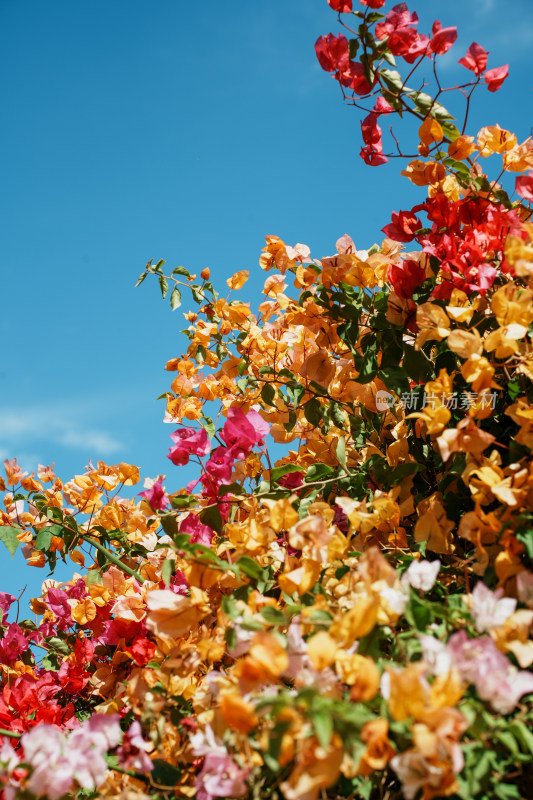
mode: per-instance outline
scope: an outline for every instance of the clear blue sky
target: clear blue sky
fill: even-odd
[[[182,317],[160,301],[155,283],[132,288],[148,258],[165,258],[171,266],[184,265],[197,272],[207,265],[218,282],[240,269],[251,269],[246,299],[261,287],[264,275],[256,265],[266,234],[277,234],[289,243],[308,243],[315,258],[332,253],[336,239],[347,231],[361,248],[372,245],[393,209],[405,208],[423,197],[398,175],[399,162],[372,170],[360,160],[359,112],[343,106],[337,86],[315,61],[314,43],[318,35],[338,31],[336,16],[323,0],[238,1],[126,0],[0,0],[0,50],[4,87],[2,227],[0,262],[2,283],[0,433],[0,459],[17,456],[26,469],[53,462],[64,480],[83,470],[89,458],[140,464],[143,477],[166,473],[168,490],[175,490],[188,479],[166,459],[171,427],[161,424],[163,404],[154,399],[170,386],[164,363],[182,352]],[[526,139],[532,124],[531,51],[533,44],[533,5],[531,0],[516,0],[505,6],[492,0],[419,1],[420,31],[428,31],[434,19],[459,26],[459,39],[446,60],[445,80],[458,80],[467,73],[455,65],[473,39],[490,51],[489,68],[510,62],[510,77],[499,93],[479,92],[470,129],[497,122]],[[45,571],[11,568],[7,551],[2,551],[2,590],[15,591],[29,580],[29,590],[37,591]]]

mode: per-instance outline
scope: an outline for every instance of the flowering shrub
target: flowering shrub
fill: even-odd
[[[13,620],[13,596],[1,592],[0,779],[4,797],[243,798],[310,800],[321,798],[531,798],[533,624],[533,226],[528,205],[533,196],[533,146],[495,125],[468,136],[442,104],[437,58],[453,46],[457,31],[436,21],[429,36],[417,32],[418,17],[402,3],[387,11],[384,0],[361,0],[362,10],[353,10],[352,0],[328,0],[352,38],[330,34],[315,44],[320,65],[338,81],[347,100],[366,109],[361,156],[372,166],[403,154],[394,133],[396,152],[384,153],[379,117],[410,113],[419,119],[419,145],[402,174],[428,193],[414,208],[394,212],[381,244],[359,250],[348,234],[339,238],[334,255],[312,260],[308,247],[268,236],[259,264],[268,273],[257,313],[235,296],[249,277],[245,270],[228,279],[229,298],[219,295],[203,269],[200,282],[183,267],[165,271],[165,262],[149,263],[138,282],[153,274],[175,309],[185,286],[199,309],[186,312],[188,351],[166,365],[175,376],[166,395],[166,421],[172,424],[169,474],[149,481],[132,500],[123,489],[140,484],[136,466],[99,463],[65,483],[48,467],[39,466],[36,476],[22,473],[15,458],[6,461],[0,537],[12,554],[21,543],[29,566],[54,568],[58,558],[72,560],[82,571],[64,584],[49,577],[31,603],[36,620]],[[506,66],[488,69],[487,51],[474,42],[459,62],[474,78],[456,89],[468,102],[479,83],[496,92],[508,74]],[[424,59],[433,60],[435,95],[406,86]],[[198,464],[198,479],[180,489],[179,466]],[[496,180],[483,172],[490,155],[498,161]],[[284,445],[284,455],[272,464],[270,441]],[[515,172],[516,200],[503,184]],[[410,65],[403,79],[395,59]]]

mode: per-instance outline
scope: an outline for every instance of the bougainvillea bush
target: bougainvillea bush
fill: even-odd
[[[387,10],[384,0],[329,0],[344,32],[319,38],[315,48],[320,64],[339,84],[346,101],[363,110],[361,158],[373,167],[398,157],[407,179],[421,188],[417,206],[392,212],[381,242],[361,250],[347,234],[338,239],[335,254],[315,260],[307,247],[269,235],[259,260],[265,275],[264,294],[255,314],[238,296],[249,275],[243,270],[228,280],[229,293],[218,294],[205,268],[198,279],[184,268],[149,262],[139,281],[155,276],[174,309],[189,288],[195,310],[186,312],[188,350],[167,364],[166,421],[172,423],[169,471],[141,485],[136,466],[100,462],[65,482],[43,465],[34,476],[21,473],[15,458],[6,461],[0,537],[12,554],[20,544],[29,566],[46,569],[41,595],[30,602],[34,619],[18,620],[13,596],[1,592],[0,779],[4,798],[239,798],[299,800],[456,797],[510,800],[531,797],[533,662],[533,228],[529,207],[533,195],[533,144],[496,125],[466,133],[472,94],[500,89],[508,67],[489,64],[487,52],[476,42],[460,58],[465,83],[447,90],[439,81],[439,58],[453,46],[457,29],[435,21],[430,36],[418,33],[417,16],[403,3]],[[66,584],[53,579],[57,559],[73,562],[78,571]],[[402,118],[415,119],[418,137],[405,148],[399,137],[413,129]],[[183,488],[180,467],[197,465],[197,478]],[[420,64],[434,76],[430,87],[417,78]],[[392,131],[386,153],[381,125]]]

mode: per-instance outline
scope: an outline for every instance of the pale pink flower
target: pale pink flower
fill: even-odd
[[[414,750],[410,750],[393,757],[390,764],[401,780],[403,793],[407,800],[412,800],[420,789],[424,786],[431,787],[436,789],[440,786],[443,775],[443,770],[428,763],[422,755],[422,754]]]
[[[446,674],[450,671],[452,664],[451,654],[445,644],[436,638],[430,635],[421,635],[418,637],[422,648],[422,659],[427,664],[430,671],[433,675],[439,675]]]
[[[242,769],[235,763],[229,754],[222,755],[217,753],[210,753],[206,757],[201,771],[196,779],[197,795],[197,800],[211,800],[215,797],[240,797],[247,792],[246,779],[249,773],[249,769]]]
[[[413,560],[402,577],[402,579],[415,589],[426,592],[432,589],[440,569],[441,564],[440,560],[430,561],[424,559],[421,561]]]
[[[502,597],[503,589],[499,589],[493,592],[481,581],[477,583],[468,601],[471,606],[471,610],[477,632],[482,633],[496,627],[503,625],[508,618],[516,609],[516,600],[512,598]]]
[[[144,772],[150,772],[153,768],[153,763],[147,755],[146,751],[151,749],[150,743],[145,742],[142,736],[141,728],[139,723],[136,719],[125,734],[123,743],[117,752],[121,766],[127,769],[135,769]]]

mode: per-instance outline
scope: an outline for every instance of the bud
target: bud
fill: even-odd
[[[201,278],[205,281],[209,280],[210,274],[210,269],[208,268],[204,268],[201,272],[200,274]]]

